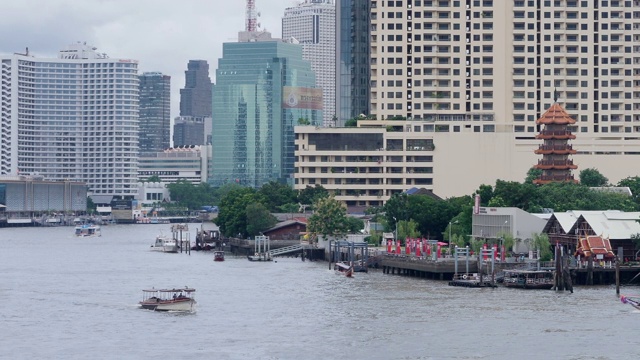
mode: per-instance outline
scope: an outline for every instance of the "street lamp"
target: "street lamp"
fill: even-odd
[[[398,241],[398,225],[397,218],[395,217],[393,217],[395,224],[395,240]]]

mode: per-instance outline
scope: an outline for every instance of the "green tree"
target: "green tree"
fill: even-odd
[[[89,212],[95,212],[97,208],[96,204],[93,202],[92,198],[88,196],[87,198],[86,205],[86,210]]]
[[[538,178],[542,175],[543,171],[540,169],[533,167],[531,167],[528,171],[525,179],[525,183],[529,184],[533,184],[533,180],[537,179]]]
[[[239,236],[244,238],[247,234],[247,206],[250,204],[263,203],[263,198],[252,188],[239,187],[230,190],[220,201],[219,212],[216,222],[220,227],[223,234],[228,237]]]
[[[298,125],[309,125],[312,123],[306,118],[300,117],[298,120]]]
[[[497,237],[502,239],[503,241],[503,245],[505,249],[505,251],[509,252],[513,251],[513,248],[515,244],[515,239],[511,233],[502,231],[497,233]]]
[[[617,185],[619,187],[627,187],[631,190],[632,196],[632,200],[638,205],[640,205],[640,176],[633,177],[628,177],[619,181]]]
[[[277,222],[276,217],[272,215],[269,211],[263,204],[259,203],[251,203],[246,206],[246,219],[250,219],[250,221],[247,221],[246,232],[248,236],[253,237],[270,228],[274,226]]]
[[[332,196],[327,197],[321,197],[316,200],[313,205],[315,210],[313,215],[309,218],[307,227],[309,232],[316,235],[322,235],[325,239],[331,236],[337,238],[341,238],[348,233],[348,228],[346,212],[346,208],[344,204],[336,199]]]
[[[325,198],[329,196],[329,192],[322,186],[318,184],[313,187],[309,186],[309,185],[305,188],[299,191],[298,196],[298,203],[305,205],[312,205],[317,200],[321,198]]]
[[[588,168],[580,171],[579,176],[581,184],[589,187],[599,187],[606,186],[609,180],[603,175],[595,168]]]
[[[420,232],[417,229],[418,225],[415,220],[412,219],[408,221],[404,220],[400,220],[398,223],[398,239],[415,238],[421,236]]]
[[[346,220],[346,224],[348,232],[349,233],[356,234],[360,234],[361,232],[364,228],[364,221],[361,219],[355,217],[349,216],[347,216]]]
[[[142,182],[160,182],[162,181],[160,177],[157,175],[152,175],[145,181]]]
[[[461,248],[466,246],[467,245],[466,241],[465,236],[457,234],[452,234],[452,238],[451,241],[452,247],[456,247],[454,246],[461,247]]]
[[[291,186],[276,181],[272,181],[261,186],[258,192],[264,197],[266,202],[265,204],[268,210],[272,212],[277,212],[280,206],[287,204],[295,203],[297,199],[297,193]]]
[[[532,245],[533,249],[540,251],[539,256],[540,261],[551,261],[552,255],[551,246],[549,240],[548,235],[544,233],[543,234],[533,233]]]
[[[493,187],[489,185],[483,184],[482,184],[476,192],[476,193],[480,195],[480,205],[483,206],[487,206],[489,202],[493,197]]]
[[[299,205],[298,205],[294,203],[290,203],[288,204],[280,205],[278,208],[278,212],[285,213],[297,213],[299,210]]]

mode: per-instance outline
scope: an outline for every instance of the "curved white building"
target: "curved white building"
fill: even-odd
[[[0,136],[0,175],[30,174],[43,176],[47,180],[70,180],[87,182],[90,195],[106,195],[132,199],[137,192],[138,114],[138,65],[136,60],[122,59],[112,59],[85,43],[75,43],[60,51],[57,58],[38,58],[29,53],[0,56],[1,87]]]

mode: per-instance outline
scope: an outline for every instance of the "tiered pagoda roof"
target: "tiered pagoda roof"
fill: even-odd
[[[543,170],[542,174],[539,178],[534,180],[534,184],[544,184],[552,182],[576,182],[570,171],[578,168],[568,156],[568,155],[577,153],[567,141],[575,139],[575,135],[571,133],[568,126],[577,123],[558,103],[554,103],[535,123],[543,126],[543,130],[535,137],[544,141],[535,152],[537,154],[542,154],[543,158],[538,163],[535,168]]]

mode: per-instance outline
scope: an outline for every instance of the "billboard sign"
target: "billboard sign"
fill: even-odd
[[[292,109],[300,109],[323,110],[323,102],[322,89],[318,88],[292,87],[287,86],[283,86],[283,98],[282,107]]]

